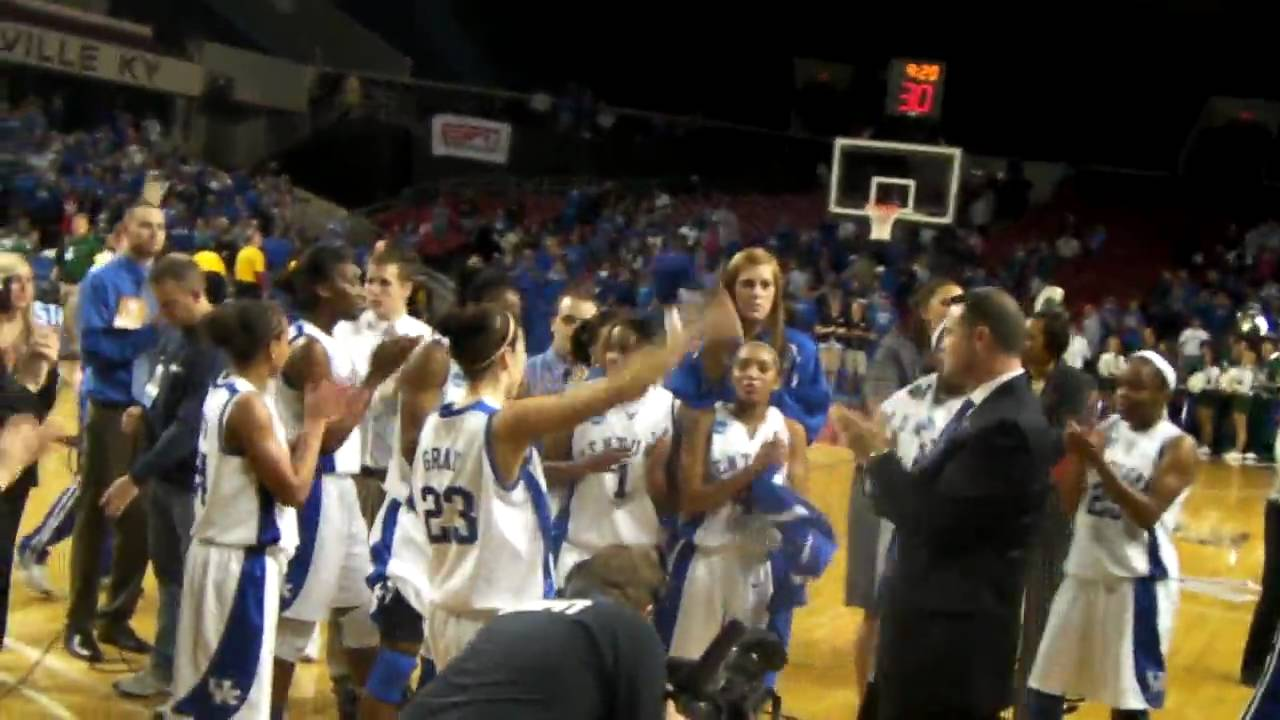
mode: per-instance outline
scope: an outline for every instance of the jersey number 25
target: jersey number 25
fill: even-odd
[[[459,486],[449,486],[440,491],[433,487],[424,486],[421,493],[428,539],[431,544],[450,544],[467,545],[474,544],[478,536],[478,528],[475,497],[469,490]]]

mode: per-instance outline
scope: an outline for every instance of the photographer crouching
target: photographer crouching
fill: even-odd
[[[649,617],[665,578],[654,552],[617,545],[608,547],[575,566],[566,580],[562,599],[504,612],[488,623],[459,655],[404,708],[399,717],[409,720],[555,719],[560,720],[657,720],[680,717],[665,700],[667,683],[666,654]]]

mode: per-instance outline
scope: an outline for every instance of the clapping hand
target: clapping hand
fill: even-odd
[[[1098,455],[1098,449],[1101,439],[1096,432],[1088,431],[1075,422],[1070,422],[1064,434],[1064,442],[1067,452],[1083,460],[1088,460]]]
[[[755,458],[756,464],[762,469],[781,466],[787,463],[788,447],[785,437],[776,435],[762,445]]]
[[[893,445],[886,425],[881,417],[869,415],[842,405],[834,405],[831,411],[831,417],[843,441],[855,454],[860,459],[864,459],[887,450]]]
[[[346,412],[347,407],[353,396],[352,388],[339,385],[329,380],[323,380],[310,384],[306,389],[304,395],[304,416],[306,420],[314,421],[327,424],[341,417]]]

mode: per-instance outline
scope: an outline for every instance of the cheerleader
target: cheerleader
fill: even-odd
[[[731,381],[736,400],[718,403],[710,410],[690,414],[684,424],[679,479],[679,506],[683,522],[671,565],[668,593],[659,612],[658,625],[673,657],[699,658],[727,620],[736,619],[752,627],[765,627],[769,620],[769,607],[774,585],[769,555],[777,541],[769,521],[738,500],[758,478],[804,492],[807,474],[805,430],[769,403],[782,381],[779,357],[771,345],[756,340],[741,345],[732,362]]]
[[[1257,462],[1257,454],[1250,452],[1246,453],[1248,439],[1248,418],[1253,399],[1253,388],[1261,379],[1258,364],[1258,354],[1252,345],[1242,341],[1239,346],[1240,359],[1239,364],[1228,369],[1222,376],[1221,385],[1223,392],[1230,398],[1234,436],[1234,446],[1232,450],[1224,454],[1223,458],[1228,464],[1237,465],[1244,463],[1252,464]]]
[[[291,452],[283,423],[267,393],[269,384],[276,381],[290,353],[284,314],[274,304],[244,299],[218,307],[205,322],[210,338],[228,354],[233,369],[211,388],[205,400],[196,464],[193,541],[186,557],[175,654],[173,715],[192,717],[269,718],[277,621],[285,565],[299,542],[295,508],[302,506],[312,489],[325,428],[344,413],[352,393],[324,381],[306,389],[301,426]]]
[[[1212,343],[1206,341],[1201,347],[1200,367],[1193,371],[1187,380],[1187,389],[1192,397],[1199,436],[1199,457],[1208,459],[1213,453],[1217,413],[1222,403],[1221,384],[1223,369],[1217,358]]]

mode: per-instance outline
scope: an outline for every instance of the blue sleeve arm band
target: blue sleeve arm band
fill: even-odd
[[[380,648],[366,683],[366,692],[376,700],[394,706],[400,706],[406,699],[411,677],[417,665],[417,658],[413,655],[401,653],[384,647]]]

